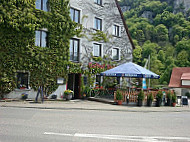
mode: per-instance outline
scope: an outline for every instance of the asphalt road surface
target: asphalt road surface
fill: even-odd
[[[0,142],[117,142],[121,142],[125,141],[130,142],[190,142],[190,112],[137,112],[103,111],[75,110],[57,110],[37,109],[15,108],[6,108],[0,107]]]

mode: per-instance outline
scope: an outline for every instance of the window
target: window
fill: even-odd
[[[35,45],[41,47],[47,47],[47,32],[43,31],[35,31]]]
[[[102,19],[96,18],[95,17],[94,24],[94,28],[98,30],[102,30]]]
[[[73,61],[79,61],[79,40],[77,39],[71,39],[70,42],[70,60]]]
[[[48,9],[48,5],[47,1],[49,0],[36,0],[36,9],[42,10],[45,11],[49,11]]]
[[[96,57],[102,56],[101,55],[101,50],[102,52],[101,45],[102,44],[94,44],[94,54],[92,54]]]
[[[120,36],[120,27],[116,25],[114,25],[113,28],[113,35],[118,36]]]
[[[112,54],[113,60],[119,60],[119,49],[118,48],[114,48],[112,51]]]
[[[29,73],[18,72],[17,75],[17,88],[20,89],[25,89],[29,87],[28,83],[29,81],[28,76],[29,78]]]
[[[101,85],[101,76],[100,75],[96,75],[96,86],[97,84],[99,88]]]
[[[94,0],[95,3],[99,5],[102,5],[102,0]]]
[[[72,21],[77,22],[75,23],[80,23],[80,11],[73,8],[70,8],[70,14]]]

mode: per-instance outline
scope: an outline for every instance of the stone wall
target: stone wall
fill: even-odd
[[[98,43],[102,44],[103,48],[103,56],[106,55],[111,59],[112,57],[112,49],[115,48],[119,48],[120,52],[120,58],[123,59],[118,62],[122,63],[132,61],[132,46],[127,35],[126,30],[124,27],[123,20],[122,22],[121,16],[115,2],[115,0],[103,0],[103,4],[102,6],[95,4],[93,0],[70,0],[70,6],[73,8],[80,10],[81,14],[81,22],[84,28],[83,32],[84,32],[85,37],[79,38],[80,40],[80,60],[83,64],[85,67],[90,61],[91,63],[91,56],[93,52],[93,43]],[[91,34],[97,32],[94,28],[94,18],[96,17],[102,19],[103,23],[102,22],[103,32],[108,34],[107,35],[108,39],[109,37],[109,42],[99,41],[89,41],[91,40],[88,40],[92,38]],[[112,36],[113,26],[114,24],[120,26],[121,28],[121,36],[119,37]]]

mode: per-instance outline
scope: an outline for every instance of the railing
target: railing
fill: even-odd
[[[133,102],[136,103],[138,98],[139,91],[134,91],[128,92],[130,91],[121,90],[121,91],[123,98],[123,102],[126,102],[127,96],[129,98],[129,102]],[[154,100],[153,101],[157,100],[156,99],[156,95],[158,92],[159,91],[164,91],[167,95],[168,90],[157,90],[153,91],[144,91],[145,97],[144,101],[147,101],[147,95],[151,93],[152,93]],[[116,98],[116,90],[114,93],[114,101],[116,102],[117,101]]]

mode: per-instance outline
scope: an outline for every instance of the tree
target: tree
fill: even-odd
[[[133,62],[137,63],[138,65],[141,61],[142,57],[142,49],[138,44],[136,40],[134,41],[133,41],[136,48],[133,50]]]
[[[157,42],[169,41],[168,40],[168,30],[165,25],[161,24],[155,27],[156,31],[156,36]]]
[[[146,41],[142,47],[143,51],[142,57],[144,58],[148,58],[149,54],[150,55],[152,56],[156,54],[158,49],[160,49],[159,45],[155,43],[151,43],[150,41]]]
[[[176,63],[179,67],[186,67],[190,65],[189,63],[190,63],[188,59],[189,57],[189,55],[187,51],[183,50],[182,51],[178,53]]]

